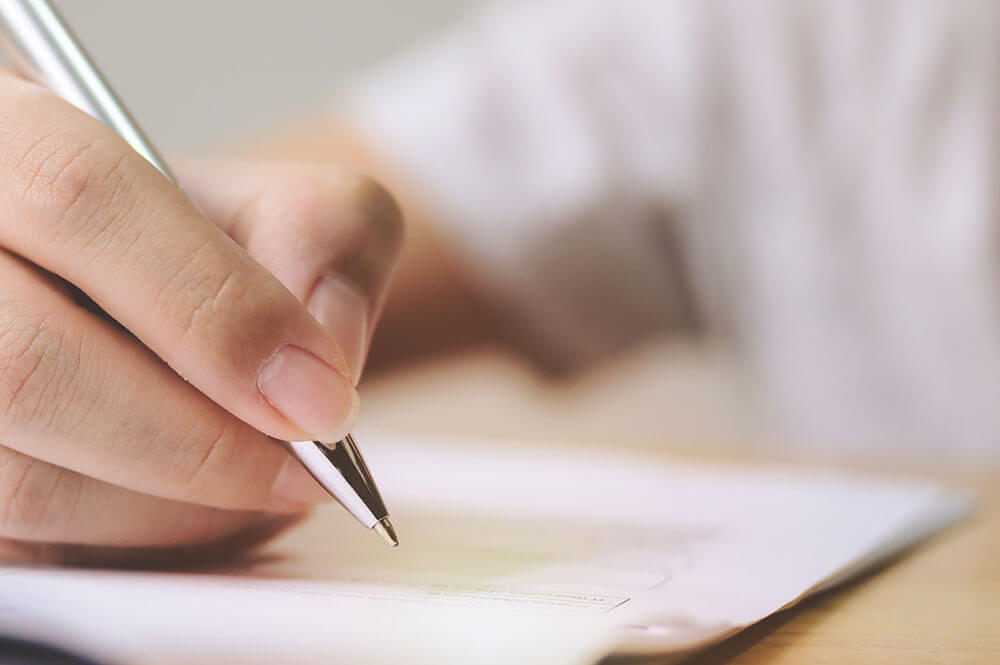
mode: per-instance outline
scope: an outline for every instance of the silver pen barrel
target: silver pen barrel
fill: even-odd
[[[169,168],[132,118],[92,62],[68,27],[46,0],[0,0],[0,43],[20,72],[102,122],[124,138],[128,144],[175,184],[176,180]]]
[[[130,115],[70,30],[47,0],[0,0],[0,44],[22,74],[47,88],[112,129],[176,186],[177,182],[170,169]],[[389,545],[396,546],[398,542],[382,498],[352,437],[348,437],[336,444],[326,444],[316,441],[291,442],[288,447],[315,479],[349,512],[366,527],[375,530]]]

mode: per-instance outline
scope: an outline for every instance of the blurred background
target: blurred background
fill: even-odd
[[[391,431],[614,443],[903,467],[994,468],[1000,463],[1000,310],[996,150],[1000,145],[1000,12],[988,3],[884,3],[707,3],[608,2],[514,3],[450,0],[173,1],[56,2],[152,138],[167,153],[229,152],[255,134],[323,110],[338,114],[401,177],[404,199],[423,202],[419,223],[434,226],[501,312],[520,324],[521,359],[495,348],[436,358],[366,383],[364,425]]]
[[[252,0],[178,0],[166,3],[147,0],[54,1],[148,132],[164,152],[220,146],[328,101],[334,90],[359,69],[397,51],[483,3],[473,0],[377,0],[370,2],[348,2],[344,0]]]
[[[223,152],[261,130],[269,130],[330,104],[337,91],[383,60],[402,54],[482,10],[488,0],[374,0],[366,3],[337,0],[177,0],[167,3],[143,0],[54,1],[152,139],[167,154]],[[724,351],[689,340],[663,337],[573,379],[553,382],[526,367],[500,361],[488,354],[464,356],[366,385],[364,425],[393,432],[462,435],[475,431],[488,438],[546,437],[601,446],[611,441],[657,446],[666,441],[688,450],[728,450],[764,444],[770,439],[744,380]],[[474,398],[455,404],[454,391],[471,389]]]

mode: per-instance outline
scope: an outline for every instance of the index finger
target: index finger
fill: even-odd
[[[113,132],[65,102],[34,85],[0,73],[0,215],[0,244],[76,285],[188,381],[233,414],[267,434],[285,440],[317,439],[332,442],[344,437],[356,420],[359,404],[339,346],[291,293],[194,207],[183,194]]]

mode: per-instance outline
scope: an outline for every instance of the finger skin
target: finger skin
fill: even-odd
[[[221,565],[230,564],[242,554],[270,540],[302,520],[306,514],[290,515],[260,514],[260,519],[210,540],[181,545],[163,545],[139,547],[109,544],[101,545],[56,542],[52,543],[8,539],[0,537],[0,562],[24,564],[125,568],[139,570],[185,569],[206,570]]]
[[[309,413],[323,416],[310,419],[276,408],[276,401],[265,397],[257,380],[266,362],[288,346],[305,350],[334,373],[350,374],[337,343],[282,284],[191,204],[184,195],[108,128],[33,84],[0,73],[0,245],[73,283],[182,376],[231,413],[265,433],[283,440],[309,438],[340,430],[356,415],[357,398],[349,381],[317,383],[327,387]]]
[[[401,211],[390,194],[371,178],[331,165],[233,163],[229,162],[180,162],[178,172],[186,190],[216,223],[284,284],[298,298],[307,304],[325,281],[332,278],[355,292],[365,305],[346,309],[344,315],[351,316],[354,310],[361,309],[363,335],[360,360],[362,364],[372,332],[383,307],[393,271],[399,257],[405,235]],[[329,327],[346,352],[351,345],[338,336],[347,325]],[[348,362],[359,362],[348,353]]]
[[[132,338],[76,304],[29,264],[0,250],[0,442],[25,454],[125,488],[172,499],[230,509],[285,511],[302,510],[301,501],[320,500],[326,496],[302,471],[303,482],[315,491],[293,502],[273,494],[275,483],[288,466],[298,467],[283,445],[240,421],[185,382]]]
[[[316,279],[330,272],[341,272],[374,301],[381,301],[402,246],[404,233],[400,210],[389,193],[371,178],[334,166],[315,165],[201,161],[180,163],[179,172],[185,188],[216,224],[280,279],[299,299],[305,299]]]
[[[0,446],[0,537],[11,541],[125,547],[179,547],[211,542],[229,537],[248,528],[275,519],[271,514],[248,511],[231,511],[167,500],[120,488],[31,458]]]

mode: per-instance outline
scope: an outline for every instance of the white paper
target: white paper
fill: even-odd
[[[395,551],[351,521],[337,506],[326,507],[266,549],[227,569],[185,575],[0,568],[0,630],[58,643],[114,663],[435,663],[591,663],[610,653],[681,653],[721,639],[818,589],[874,564],[965,512],[969,499],[934,486],[793,469],[740,469],[565,449],[551,450],[499,444],[488,449],[452,444],[382,440],[366,436],[365,453],[392,512],[402,545]]]

